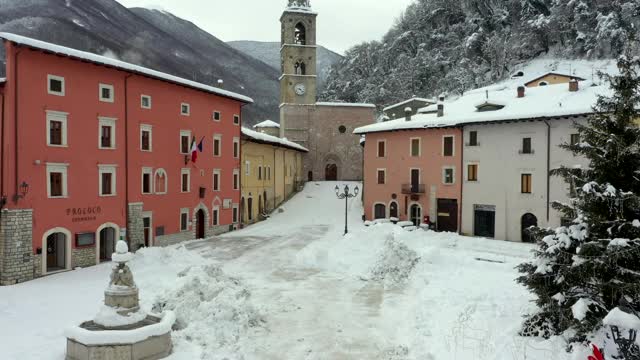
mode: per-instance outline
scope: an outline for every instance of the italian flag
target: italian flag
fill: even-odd
[[[196,139],[194,136],[192,140],[191,151],[191,160],[194,164],[197,160],[198,154],[198,152],[203,152],[203,142],[204,138],[198,143],[196,143]]]

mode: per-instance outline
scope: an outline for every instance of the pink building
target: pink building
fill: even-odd
[[[0,34],[6,48],[6,80],[0,80],[1,160],[0,284],[12,284],[55,272],[93,265],[110,258],[118,238],[126,238],[133,249],[143,246],[165,245],[188,239],[200,238],[231,230],[239,220],[238,205],[240,198],[240,143],[242,106],[253,101],[248,97],[112,59],[11,34]],[[205,145],[195,162],[188,161],[193,137]]]
[[[461,158],[462,158],[461,129],[456,127],[443,127],[433,126],[426,129],[423,124],[412,123],[412,120],[401,119],[370,125],[356,129],[354,133],[366,135],[364,154],[364,207],[366,220],[396,218],[402,221],[409,220],[419,225],[429,221],[436,224],[438,230],[458,232],[460,228],[460,209],[462,189]]]

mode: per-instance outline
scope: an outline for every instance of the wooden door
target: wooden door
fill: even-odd
[[[58,268],[57,259],[57,254],[58,248],[57,239],[58,233],[47,236],[47,268]]]
[[[456,199],[438,199],[437,204],[437,230],[445,232],[458,232],[458,204]]]
[[[394,201],[395,202],[391,202],[390,207],[390,218],[398,218],[398,204]]]
[[[374,213],[375,220],[376,219],[385,219],[386,217],[386,206],[383,204],[376,204],[374,208],[375,215]]]
[[[152,245],[151,232],[151,218],[149,217],[144,217],[143,220],[144,237],[144,241],[145,247],[148,247]]]
[[[415,226],[419,226],[421,224],[422,220],[422,210],[420,206],[416,204],[415,204],[411,206],[410,211],[410,221],[412,221]]]
[[[336,164],[328,164],[325,169],[325,180],[328,181],[337,181],[337,176],[338,168]]]
[[[411,172],[411,183],[412,193],[417,193],[419,188],[420,178],[420,170],[418,169],[412,169]]]
[[[204,239],[205,237],[205,218],[204,211],[199,209],[196,215],[196,238],[199,239]]]

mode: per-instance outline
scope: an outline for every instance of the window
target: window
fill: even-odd
[[[145,95],[141,95],[141,108],[146,109],[151,109],[152,105],[151,96]]]
[[[181,130],[180,133],[180,153],[183,154],[189,154],[190,150],[191,132],[187,130]]]
[[[190,114],[190,104],[186,103],[182,103],[181,106],[181,115],[189,116]]]
[[[478,165],[476,164],[469,164],[467,167],[467,180],[470,181],[477,181],[478,179]]]
[[[521,174],[521,193],[525,194],[529,194],[532,193],[532,175],[530,174]]]
[[[537,84],[540,86],[545,86],[549,85],[549,83],[545,81],[542,81]]]
[[[99,149],[116,149],[116,138],[115,140],[116,132],[115,133],[116,126],[116,119],[112,118],[100,117],[99,120]]]
[[[262,166],[258,166],[258,180],[262,180]]]
[[[113,103],[114,101],[114,86],[112,85],[103,84],[99,84],[99,100],[102,102],[108,102]]]
[[[68,113],[53,111],[46,111],[47,127],[47,145],[50,146],[67,147],[67,121]]]
[[[48,93],[52,95],[63,96],[65,95],[65,81],[63,77],[52,75],[48,75],[48,80],[47,78],[48,86]]]
[[[237,169],[235,169],[233,175],[233,189],[235,190],[239,190],[239,170]]]
[[[212,216],[213,225],[215,226],[219,225],[219,219],[220,207],[216,205],[216,206],[213,207]]]
[[[233,140],[233,156],[234,158],[238,158],[239,156],[239,145],[240,139],[236,137]]]
[[[477,135],[477,131],[470,131],[469,134],[469,146],[478,146]]]
[[[266,169],[268,170],[267,175],[268,173],[268,180],[271,180],[271,168],[270,166]]]
[[[443,156],[454,156],[454,137],[452,136],[444,136],[443,139]]]
[[[454,179],[455,173],[455,169],[451,167],[445,167],[447,168],[443,168],[443,184],[445,184],[450,185],[455,183],[455,177]]]
[[[215,170],[213,170],[213,191],[220,191],[220,184],[221,174],[221,170],[217,169]]]
[[[167,192],[168,187],[167,185],[168,177],[165,170],[163,169],[158,169],[155,171],[154,180],[154,186],[155,194],[159,194],[159,195],[168,193]]]
[[[213,114],[213,120],[216,121],[220,121],[221,119],[221,113],[218,111],[214,111]]]
[[[579,134],[571,134],[570,137],[570,145],[577,145],[581,142]]]
[[[68,164],[47,163],[46,167],[47,185],[48,198],[65,198],[68,196],[67,187],[67,170]]]
[[[152,168],[143,168],[142,171],[142,194],[150,194],[153,192],[152,185],[152,175],[153,171]]]
[[[183,208],[182,210],[181,208],[180,219],[180,231],[187,231],[189,226],[189,209],[187,208]]]
[[[116,165],[99,165],[99,196],[116,196]]]
[[[233,120],[234,125],[239,125],[240,123],[240,116],[238,115],[234,115]]]
[[[386,177],[386,173],[385,169],[378,169],[377,172],[377,183],[380,184],[385,184]]]
[[[339,128],[339,133],[343,134],[346,133],[346,129],[347,130],[345,126],[343,125],[342,124]]]
[[[232,213],[232,217],[233,223],[237,223],[238,221],[238,206],[237,204],[233,204]]]
[[[386,141],[384,140],[379,140],[377,144],[378,144],[377,153],[379,158],[380,157],[385,157],[386,155]]]
[[[140,147],[142,151],[152,151],[152,126],[150,125],[143,125],[145,124],[141,125],[141,134]]]
[[[522,148],[520,152],[522,154],[533,154],[533,152],[531,138],[523,138],[522,141]]]
[[[251,165],[250,161],[246,161],[245,164],[245,175],[248,176],[250,175],[251,171]]]
[[[187,167],[187,169],[182,169],[181,172],[181,192],[184,193],[190,192],[190,171]]]
[[[411,141],[411,150],[410,148],[411,156],[413,157],[417,157],[421,156],[421,139],[419,138],[413,138],[409,141]]]
[[[222,156],[221,155],[221,147],[222,135],[216,134],[215,136],[214,134],[213,145],[213,156],[218,157]]]

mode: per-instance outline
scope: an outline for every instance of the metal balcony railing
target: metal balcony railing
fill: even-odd
[[[402,187],[402,194],[424,194],[425,192],[425,184],[403,184]]]

